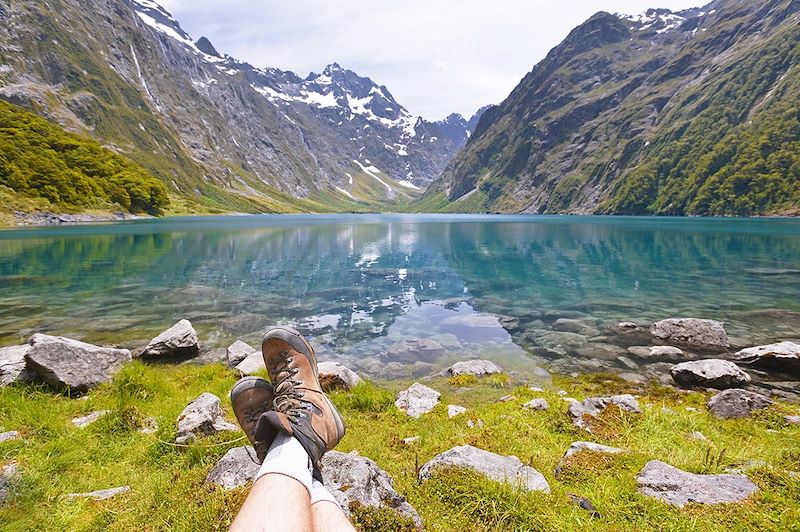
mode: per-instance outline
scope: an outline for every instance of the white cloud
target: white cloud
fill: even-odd
[[[455,111],[468,115],[482,105],[502,101],[525,74],[576,26],[600,10],[636,14],[652,7],[682,9],[698,5],[702,0],[513,0],[409,0],[394,3],[387,0],[298,0],[291,2],[275,0],[161,0],[163,4],[195,39],[205,34],[219,50],[260,67],[271,66],[293,71],[303,76],[312,71],[321,71],[327,63],[335,62],[388,87],[397,100],[412,112],[435,120]]]

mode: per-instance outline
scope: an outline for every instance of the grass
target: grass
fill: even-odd
[[[638,416],[611,412],[602,418],[595,437],[573,427],[566,414],[567,403],[556,392],[564,388],[574,398],[631,391],[625,384],[606,375],[578,378],[555,378],[552,388],[542,393],[530,392],[523,382],[507,380],[502,389],[485,377],[468,383],[438,377],[424,383],[443,393],[440,405],[419,419],[410,418],[393,407],[395,393],[411,382],[363,383],[352,391],[335,391],[331,396],[347,421],[348,433],[337,450],[355,450],[379,463],[394,479],[394,485],[420,513],[428,530],[755,530],[800,530],[800,482],[787,473],[800,470],[800,428],[782,425],[779,414],[797,412],[797,406],[782,404],[750,420],[717,421],[704,410],[708,395],[696,392],[683,394],[655,384],[642,389],[639,400],[645,414]],[[242,433],[229,433],[202,440],[187,449],[163,444],[174,440],[178,413],[195,397],[206,390],[222,398],[227,418],[234,420],[225,397],[237,378],[224,366],[147,366],[136,361],[117,374],[113,381],[90,392],[85,399],[70,398],[38,386],[12,386],[0,389],[0,427],[20,431],[24,439],[0,444],[0,463],[16,459],[23,475],[12,499],[0,508],[0,528],[7,530],[226,530],[246,495],[246,489],[224,492],[203,483],[208,470],[231,447],[241,445]],[[718,473],[729,467],[756,464],[747,474],[762,490],[744,504],[676,509],[636,493],[635,474],[650,459],[659,459],[685,470],[700,473]],[[553,491],[549,494],[521,492],[463,471],[441,471],[422,485],[416,479],[417,468],[440,452],[464,443],[502,454],[512,454],[544,473]],[[553,471],[567,448],[576,440],[588,440],[623,448],[626,452],[612,456],[578,453],[565,465],[557,481]],[[408,530],[407,525],[387,512],[356,511],[356,519],[364,530]],[[129,485],[132,491],[105,501],[69,501],[64,494]],[[74,428],[69,419],[102,408],[113,412],[85,429]],[[524,410],[521,405],[534,397],[545,397],[552,407],[543,413]],[[597,519],[570,500],[571,494],[588,498],[603,517]],[[469,411],[449,420],[447,404],[464,405]],[[154,435],[137,431],[154,417],[159,427]],[[693,431],[701,431],[709,441],[688,438]],[[484,420],[483,427],[467,428],[469,420]],[[495,401],[511,392],[517,399],[501,403]],[[421,436],[412,446],[403,443],[404,437]]]

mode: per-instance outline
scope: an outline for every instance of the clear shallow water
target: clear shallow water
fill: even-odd
[[[624,351],[631,341],[615,337],[614,325],[622,320],[645,324],[666,317],[689,316],[723,320],[735,347],[800,337],[800,220],[770,220],[496,216],[366,215],[178,218],[99,225],[0,231],[0,344],[18,343],[37,331],[137,347],[182,317],[191,319],[206,347],[224,347],[237,337],[258,346],[261,330],[275,323],[291,323],[313,338],[322,358],[335,358],[374,376],[426,375],[457,359],[479,356],[497,360],[514,370],[535,371],[538,366],[561,372],[604,370],[647,372],[647,368]]]

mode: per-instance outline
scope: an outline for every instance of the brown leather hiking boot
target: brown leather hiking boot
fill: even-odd
[[[289,327],[278,327],[268,330],[262,341],[262,353],[275,393],[274,410],[263,414],[256,428],[256,434],[261,441],[273,437],[280,430],[294,437],[301,443],[316,467],[325,452],[334,448],[345,434],[345,426],[340,414],[322,391],[319,381],[316,358],[312,347],[299,332]]]
[[[239,380],[230,392],[230,397],[233,410],[240,425],[255,449],[258,462],[262,462],[274,439],[274,434],[271,438],[265,439],[257,438],[255,434],[257,423],[262,414],[273,409],[274,392],[272,384],[264,379],[252,376],[248,376]]]

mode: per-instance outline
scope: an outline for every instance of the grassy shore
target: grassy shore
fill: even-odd
[[[410,382],[387,382],[361,385],[352,392],[334,392],[333,399],[347,420],[348,432],[338,450],[356,450],[375,461],[393,477],[395,486],[419,512],[429,530],[800,530],[800,480],[789,474],[800,469],[800,428],[785,426],[782,415],[799,411],[796,405],[778,404],[748,420],[720,421],[706,412],[707,393],[683,393],[655,384],[638,388],[613,377],[600,375],[574,379],[556,377],[545,392],[531,392],[524,383],[496,377],[482,380],[437,378],[425,383],[443,393],[440,406],[418,419],[410,418],[393,407],[395,393]],[[205,390],[222,397],[227,417],[233,420],[226,396],[237,377],[224,366],[148,366],[135,362],[121,371],[112,382],[90,392],[86,398],[70,398],[37,386],[0,387],[0,428],[20,431],[22,439],[0,444],[0,465],[15,459],[22,474],[14,495],[0,509],[0,529],[14,530],[226,530],[245,497],[246,488],[227,492],[203,483],[210,468],[231,447],[242,445],[242,434],[228,433],[202,440],[188,448],[173,447],[177,416],[187,404]],[[650,459],[659,459],[685,470],[700,473],[718,473],[729,467],[754,466],[746,472],[761,490],[747,502],[734,505],[671,507],[636,493],[635,474]],[[551,494],[520,492],[465,472],[445,471],[421,485],[416,478],[417,468],[440,452],[467,443],[499,454],[513,454],[544,473],[552,488]],[[594,437],[572,426],[566,413],[567,404],[557,392],[562,389],[575,398],[626,392],[638,393],[644,414],[638,416],[610,410],[598,423]],[[623,455],[578,454],[555,480],[553,471],[566,449],[575,440],[591,440],[625,449]],[[64,494],[108,488],[129,484],[131,491],[104,501],[68,500]],[[365,530],[404,529],[401,522],[368,512],[358,515]],[[113,412],[83,430],[72,425],[71,418],[105,408]],[[590,499],[603,516],[597,519],[570,501],[570,493]],[[520,405],[535,397],[545,397],[551,408],[540,413],[526,410]],[[465,405],[469,412],[448,420],[447,404]],[[153,417],[160,428],[153,434],[138,432]],[[703,432],[708,442],[689,438],[693,431]],[[418,442],[407,446],[402,439],[420,435]],[[469,420],[483,420],[483,426],[467,427]],[[510,393],[516,398],[503,403],[496,400]]]

